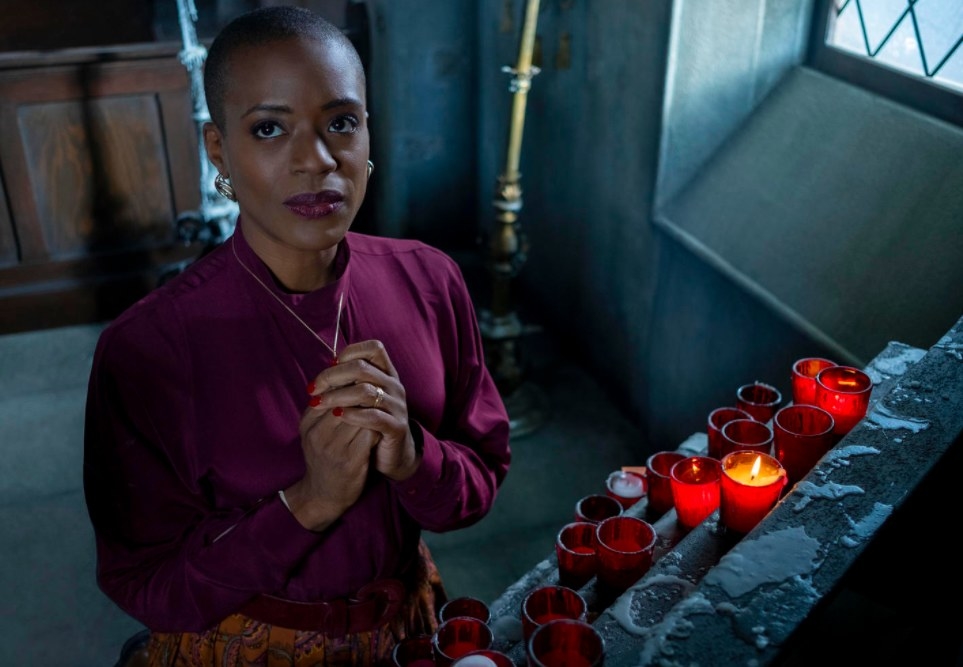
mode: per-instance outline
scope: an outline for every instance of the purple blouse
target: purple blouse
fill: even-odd
[[[302,602],[351,596],[371,580],[399,576],[415,557],[422,529],[439,532],[465,527],[481,519],[490,509],[510,464],[508,414],[485,365],[475,312],[459,268],[449,256],[422,243],[349,233],[336,259],[337,280],[314,293],[291,295],[276,287],[268,269],[243,239],[240,222],[233,237],[123,313],[105,329],[97,345],[89,385],[85,426],[84,483],[88,510],[96,535],[98,584],[127,613],[155,631],[201,631],[218,623],[255,594],[267,593]],[[318,533],[303,528],[276,495],[303,475],[304,463],[297,426],[308,401],[307,383],[332,360],[330,352],[247,273],[233,254],[233,243],[239,258],[326,341],[333,341],[339,294],[345,290],[339,347],[366,339],[381,339],[406,389],[411,429],[423,445],[423,462],[412,478],[396,483],[373,471],[359,500],[330,528]]]

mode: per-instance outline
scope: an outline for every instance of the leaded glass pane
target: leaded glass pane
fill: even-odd
[[[963,2],[959,0],[835,0],[832,4],[827,44],[841,50],[876,60],[880,63],[963,92],[963,18]]]

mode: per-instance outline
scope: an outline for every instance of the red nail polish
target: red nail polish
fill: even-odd
[[[334,358],[329,362],[329,366],[335,366],[339,363],[337,358]]]
[[[336,417],[340,417],[343,415],[344,411],[342,407],[339,406],[332,409],[332,414]]]
[[[314,381],[311,381],[307,386],[307,393],[309,394],[313,394],[316,388],[316,385]]]
[[[323,400],[321,396],[312,396],[309,400],[309,407],[316,407],[320,405]]]

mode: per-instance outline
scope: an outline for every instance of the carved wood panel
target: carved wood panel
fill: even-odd
[[[123,248],[155,245],[170,239],[171,222],[176,216],[172,206],[167,159],[156,100],[150,95],[106,98],[89,101],[33,105],[20,109],[19,126],[43,248],[24,248],[23,262],[56,259]]]
[[[174,263],[189,258],[200,249],[185,247],[174,237],[177,213],[196,208],[199,202],[197,129],[193,121],[188,75],[173,49],[167,54],[148,56],[115,52],[108,57],[94,54],[82,62],[0,68],[0,174],[5,192],[0,219],[0,332],[111,318],[156,284],[157,277]]]
[[[6,204],[7,198],[2,179],[0,179],[0,211],[0,270],[7,266],[15,264],[18,260],[17,246],[13,228],[13,224]]]

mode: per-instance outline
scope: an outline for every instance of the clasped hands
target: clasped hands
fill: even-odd
[[[406,392],[382,343],[377,340],[369,340],[346,346],[338,356],[337,363],[321,371],[308,386],[308,405],[300,420],[300,432],[306,467],[305,476],[285,491],[288,503],[296,518],[306,527],[313,530],[323,530],[354,504],[362,492],[371,467],[392,480],[408,479],[414,473],[420,463],[408,422]]]

